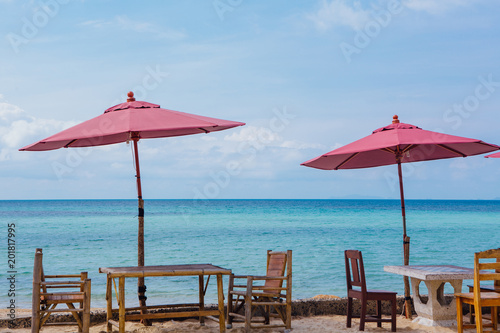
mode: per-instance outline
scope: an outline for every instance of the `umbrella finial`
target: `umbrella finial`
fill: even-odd
[[[400,122],[398,118],[398,115],[394,115],[393,118],[392,122],[393,124],[397,123],[401,123]]]
[[[134,94],[134,93],[130,91],[129,93],[128,91],[128,95],[127,93],[128,97],[127,102],[131,102],[135,101]]]

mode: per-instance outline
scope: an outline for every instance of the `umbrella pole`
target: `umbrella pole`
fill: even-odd
[[[145,263],[144,258],[144,202],[142,198],[142,192],[139,161],[138,147],[137,143],[139,139],[137,135],[133,137],[134,156],[136,171],[136,175],[138,198],[138,266],[144,266]],[[146,288],[144,280],[144,277],[138,277],[138,296],[139,302],[141,307],[145,307],[147,297],[145,296]],[[151,325],[147,319],[142,322],[146,325]],[[141,310],[141,314],[146,314],[148,310]]]
[[[409,265],[409,260],[410,238],[406,232],[406,221],[405,206],[403,185],[402,172],[400,157],[398,157],[397,160],[400,189],[401,207],[403,223],[403,265]],[[405,310],[406,318],[412,319],[411,304],[410,289],[410,285],[408,276],[404,276],[404,281],[405,303]]]

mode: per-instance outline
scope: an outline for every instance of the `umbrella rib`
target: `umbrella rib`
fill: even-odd
[[[438,144],[436,145],[444,149],[461,156],[464,157],[468,156],[454,149],[449,147],[442,144]]]
[[[419,145],[411,144],[409,145],[404,149],[403,150],[401,153],[403,154],[412,149],[416,148]]]
[[[360,153],[358,152],[357,152],[353,154],[341,163],[335,168],[333,169],[336,170],[337,170],[347,163],[352,159]]]
[[[68,144],[67,144],[63,147],[66,148],[67,148],[76,141],[78,140],[76,139],[71,140]]]
[[[197,128],[200,130],[206,133],[206,134],[210,132],[209,131],[203,128]]]

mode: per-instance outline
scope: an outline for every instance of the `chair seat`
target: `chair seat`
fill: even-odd
[[[495,292],[481,292],[481,298],[484,299],[500,300],[500,294]],[[455,296],[458,297],[469,298],[473,299],[474,297],[474,293],[456,293]]]

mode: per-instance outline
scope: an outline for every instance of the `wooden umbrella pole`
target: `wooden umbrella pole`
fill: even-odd
[[[401,207],[403,223],[403,265],[409,265],[409,251],[410,239],[407,235],[406,230],[406,222],[405,205],[402,174],[401,160],[401,156],[399,154],[397,157],[398,170],[400,189]],[[411,306],[410,285],[408,276],[404,276],[404,281],[405,303],[405,312],[406,318],[412,319]]]
[[[138,133],[134,133],[132,136],[134,151],[134,156],[136,171],[136,175],[138,198],[138,266],[144,266],[145,262],[144,257],[144,202],[142,196],[142,191],[140,173],[139,159],[138,150],[138,145],[137,143],[139,139]],[[139,302],[141,307],[145,307],[147,298],[145,295],[146,289],[145,284],[144,277],[138,277],[138,296]],[[141,311],[142,315],[147,313],[147,309],[142,309]],[[144,320],[144,325],[150,325],[149,321]]]

